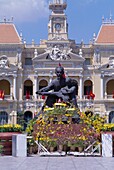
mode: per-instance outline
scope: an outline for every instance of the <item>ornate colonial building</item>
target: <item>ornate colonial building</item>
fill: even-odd
[[[36,91],[41,88],[48,85],[55,77],[55,68],[60,62],[65,69],[66,76],[73,78],[77,81],[78,87],[77,95],[78,105],[81,111],[85,111],[90,110],[95,114],[103,114],[107,115],[107,122],[114,122],[114,23],[111,19],[105,22],[104,19],[97,36],[93,35],[93,40],[88,44],[84,44],[82,41],[80,44],[76,44],[74,40],[70,40],[68,37],[68,27],[67,18],[65,14],[65,10],[67,6],[66,2],[62,0],[54,0],[49,4],[49,8],[51,11],[51,15],[49,16],[48,31],[48,40],[42,40],[39,45],[38,45],[33,42],[29,45],[22,41],[22,36],[18,34],[18,33],[14,24],[5,20],[4,22],[0,23],[0,124],[9,123],[16,123],[18,113],[22,113],[24,117],[25,121],[32,119],[42,105],[44,101],[41,97],[36,95]]]

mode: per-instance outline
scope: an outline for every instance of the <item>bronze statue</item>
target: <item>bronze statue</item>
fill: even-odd
[[[64,74],[64,68],[60,65],[55,69],[55,73],[57,77],[57,78],[53,80],[52,81],[49,85],[43,88],[36,92],[36,94],[42,95],[46,95],[47,97],[46,102],[45,100],[45,105],[47,105],[49,107],[53,107],[53,104],[59,100],[60,98],[62,102],[70,102],[76,107],[77,107],[76,92],[78,85],[77,87],[77,83],[74,79],[68,78],[66,78]]]

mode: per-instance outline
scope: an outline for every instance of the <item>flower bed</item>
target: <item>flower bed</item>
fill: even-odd
[[[3,124],[5,125],[0,125],[0,132],[22,132],[23,129],[21,125],[17,124],[13,125],[14,124]]]
[[[109,123],[111,124],[104,124],[102,130],[102,131],[106,132],[104,131],[114,132],[114,123]]]
[[[30,122],[30,123],[26,129],[28,134],[33,136],[33,138],[41,143],[49,150],[49,147],[55,147],[56,150],[59,150],[59,145],[63,145],[69,147],[73,149],[72,147],[80,147],[85,148],[94,142],[97,141],[99,142],[100,138],[100,134],[102,130],[103,126],[105,122],[105,117],[101,117],[98,115],[86,115],[85,113],[81,113],[78,109],[66,105],[61,103],[57,103],[53,108],[45,108],[43,114],[40,115],[37,120]],[[75,121],[72,120],[74,119]]]
[[[62,144],[63,145],[67,145],[69,147],[74,145],[75,147],[82,146],[84,147],[85,146],[94,141],[96,137],[94,130],[92,128],[88,128],[85,124],[49,124],[42,127],[42,126],[40,127],[37,123],[34,127],[34,129],[35,129],[33,133],[35,140],[39,140],[46,148],[50,146],[54,145],[54,147],[58,146]]]

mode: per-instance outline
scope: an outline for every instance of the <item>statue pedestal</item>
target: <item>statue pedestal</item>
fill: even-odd
[[[17,135],[13,135],[12,138],[12,156],[17,157],[26,157],[27,155],[27,138],[25,134],[19,134]]]
[[[102,134],[102,156],[105,157],[113,157],[113,139],[112,134]]]

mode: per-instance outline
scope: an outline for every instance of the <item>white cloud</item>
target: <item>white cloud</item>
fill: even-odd
[[[40,18],[48,16],[48,12],[49,12],[48,8],[48,4],[47,0],[0,0],[0,19],[3,19],[4,15],[7,18],[11,18],[12,15],[16,21],[22,21],[20,22],[29,21],[33,21]]]

